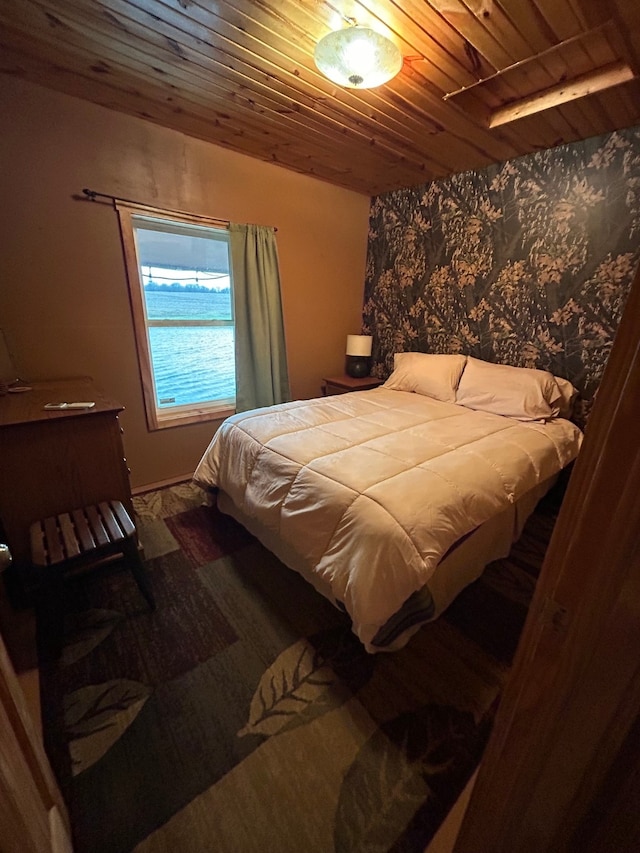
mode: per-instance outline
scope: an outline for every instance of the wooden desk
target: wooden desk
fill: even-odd
[[[32,390],[0,397],[0,538],[4,536],[17,566],[29,559],[29,526],[33,521],[74,508],[97,503],[108,498],[121,500],[129,512],[133,513],[128,469],[123,449],[122,431],[117,418],[123,406],[103,395],[88,378],[32,382]],[[45,403],[95,401],[94,408],[78,410],[44,410]]]
[[[323,378],[322,395],[327,396],[362,390],[369,390],[377,387],[383,383],[383,380],[371,376],[360,378],[356,378],[345,375]]]

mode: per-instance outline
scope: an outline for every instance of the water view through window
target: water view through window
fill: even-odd
[[[152,217],[133,215],[133,222],[140,283],[143,297],[147,348],[152,377],[154,405],[157,415],[164,417],[183,413],[189,409],[233,408],[235,404],[235,352],[233,306],[230,274],[228,232],[224,229]]]
[[[171,325],[169,321],[190,321],[233,320],[230,288],[191,290],[185,285],[157,287],[158,276],[146,278],[144,289],[148,323],[149,339],[158,408],[174,407],[217,400],[233,400],[235,395],[234,325]],[[177,271],[163,271],[163,277],[171,278]],[[160,325],[155,325],[152,321],[165,321]]]
[[[184,212],[155,209],[121,201],[117,205],[126,264],[134,331],[147,424],[150,431],[225,417],[234,411],[236,402],[234,305],[230,258],[229,229],[220,221]]]

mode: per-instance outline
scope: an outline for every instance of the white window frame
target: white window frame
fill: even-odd
[[[144,217],[176,223],[204,226],[208,228],[227,231],[229,225],[210,218],[182,213],[177,213],[122,201],[118,201],[115,206],[119,216],[135,338],[147,424],[150,431],[194,423],[223,419],[235,412],[235,405],[218,401],[177,406],[165,410],[157,406],[155,385],[148,328],[153,323],[147,320],[146,305],[136,246],[134,217]],[[211,321],[211,325],[216,325],[216,321]]]

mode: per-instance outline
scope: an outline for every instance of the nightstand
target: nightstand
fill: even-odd
[[[373,377],[354,378],[344,374],[343,375],[323,378],[322,392],[323,396],[327,396],[357,391],[373,389],[383,384],[383,380]]]

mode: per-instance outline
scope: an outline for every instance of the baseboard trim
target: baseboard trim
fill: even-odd
[[[171,486],[177,485],[191,481],[192,475],[189,474],[167,479],[165,480],[139,486],[132,488],[132,495],[135,497],[153,491]]]

